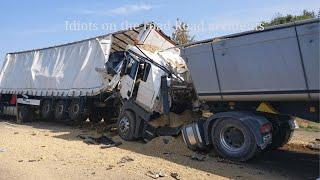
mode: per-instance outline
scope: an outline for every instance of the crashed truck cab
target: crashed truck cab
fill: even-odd
[[[260,39],[253,45],[260,50],[254,53],[264,53],[264,50],[274,51],[274,47],[267,50],[264,46],[265,39],[271,38],[269,48],[279,45],[275,41],[287,44],[283,37],[288,35],[278,31],[295,30],[295,26],[307,29],[319,26],[310,26],[320,22],[315,20],[295,24],[291,24],[272,28],[267,31],[255,32],[245,32],[239,35],[231,35],[223,39],[206,41],[180,48],[177,52],[179,58],[184,57],[181,61],[183,65],[172,63],[175,56],[162,56],[164,51],[158,50],[154,51],[147,48],[136,46],[128,47],[127,51],[130,57],[125,73],[121,81],[120,95],[124,101],[118,121],[118,130],[121,137],[126,140],[132,140],[138,138],[149,140],[157,136],[166,135],[177,135],[181,131],[184,141],[190,149],[199,150],[214,148],[220,156],[237,161],[245,161],[250,159],[260,152],[281,147],[289,141],[297,125],[294,121],[295,116],[310,117],[316,117],[315,111],[311,111],[318,102],[313,94],[300,99],[296,99],[280,91],[265,92],[261,90],[271,88],[260,81],[266,79],[273,71],[273,64],[268,64],[263,67],[269,70],[255,75],[255,81],[250,82],[249,86],[242,86],[241,82],[245,82],[247,71],[256,71],[250,67],[254,62],[262,64],[268,62],[267,60],[257,60],[255,54],[250,55],[251,49],[247,48],[246,58],[250,60],[248,65],[242,63],[240,67],[242,71],[231,71],[237,63],[228,63],[231,61],[238,62],[238,56],[231,53],[243,53],[231,45],[230,56],[223,51],[220,56],[215,57],[215,51],[220,53],[219,48],[215,49],[218,45],[224,47],[226,42],[234,42],[245,37],[244,43],[255,39],[258,35]],[[211,112],[210,116],[180,127],[170,127],[170,117],[169,113],[176,100],[175,96],[181,94],[182,88],[186,93],[187,102],[192,103],[192,108],[197,108]],[[300,61],[294,61],[300,57],[295,44],[291,44],[289,53],[285,55],[285,59],[275,56],[279,61],[283,60],[295,63],[297,68],[301,66]],[[256,109],[262,102],[270,103],[279,109],[278,113],[261,112]],[[275,78],[269,81],[273,88],[295,89],[291,83],[283,84]],[[158,115],[166,117],[168,121],[167,126],[152,126],[150,122]],[[228,75],[234,73],[233,79],[238,79],[236,88],[242,88],[246,93],[240,93],[235,97],[231,92],[236,84]],[[316,49],[307,49],[312,63],[319,63]],[[292,112],[285,107],[293,103],[301,110],[310,109],[310,111]],[[217,66],[221,68],[219,72],[228,70],[231,72],[218,77],[218,71],[213,71]],[[286,79],[286,75],[289,71],[286,67],[281,68],[288,71],[279,71],[279,77]],[[318,33],[319,29],[315,29],[311,38],[318,42]],[[185,67],[186,71],[185,76],[178,75],[180,67]],[[308,73],[306,77],[319,78],[315,73]],[[296,41],[299,34],[290,34],[291,38]],[[267,32],[272,32],[274,36],[266,36]],[[286,46],[279,46],[279,51]],[[181,87],[178,92],[177,84]],[[216,61],[221,64],[212,64]],[[306,78],[301,74],[301,79]],[[301,93],[309,93],[308,90]],[[217,84],[208,83],[212,81]],[[210,93],[215,90],[219,92]],[[304,86],[304,83],[298,85]],[[230,86],[222,86],[226,84]],[[260,92],[261,96],[257,96]],[[183,98],[178,99],[183,101]],[[252,87],[259,87],[250,89]],[[312,108],[305,108],[307,106]]]
[[[272,126],[269,120],[265,116],[249,112],[229,112],[217,113],[205,120],[201,119],[193,123],[177,127],[172,127],[168,126],[162,127],[155,127],[150,124],[156,114],[168,116],[174,101],[172,97],[176,93],[181,93],[181,90],[176,92],[175,84],[179,81],[183,80],[185,86],[183,89],[188,89],[189,76],[185,74],[186,66],[182,66],[184,62],[178,60],[174,61],[173,55],[169,56],[172,59],[164,58],[166,57],[162,51],[155,52],[151,52],[142,47],[136,46],[128,46],[126,53],[126,68],[120,82],[120,95],[124,101],[118,121],[118,130],[121,137],[126,140],[130,140],[142,138],[146,141],[158,136],[173,135],[177,135],[181,132],[186,145],[193,150],[204,150],[209,149],[213,146],[214,140],[214,129],[220,126],[220,122],[227,123],[221,119],[228,121],[234,121],[240,128],[244,128],[246,133],[245,136],[250,136],[251,140],[258,143],[243,147],[252,148],[250,152],[228,146],[227,138],[223,136],[226,148],[230,148],[230,152],[234,151],[243,151],[243,153],[236,152],[237,157],[241,154],[241,161],[252,155],[247,153],[255,153],[258,148],[262,150],[272,143]],[[244,141],[241,132],[234,131],[228,134],[234,139],[237,137],[239,142]],[[189,96],[193,96],[192,91],[189,90]],[[170,117],[167,117],[169,121],[167,125],[170,125]],[[229,153],[228,158],[233,156]]]

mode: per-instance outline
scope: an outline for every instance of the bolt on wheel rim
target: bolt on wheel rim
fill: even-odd
[[[122,117],[119,123],[119,129],[122,134],[127,134],[129,131],[130,126],[129,119],[126,117]]]
[[[222,144],[223,148],[227,149],[228,151],[237,152],[241,151],[244,147],[245,142],[245,138],[243,133],[241,130],[241,129],[235,127],[229,126],[230,127],[226,127],[221,131],[220,136],[221,146]]]

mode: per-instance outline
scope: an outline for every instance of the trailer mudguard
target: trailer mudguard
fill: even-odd
[[[271,144],[271,138],[265,141],[263,135],[260,131],[260,127],[265,124],[269,122],[266,117],[260,115],[260,116],[252,112],[232,111],[230,112],[223,112],[217,113],[208,118],[208,119],[204,125],[204,135],[205,143],[208,145],[212,143],[211,138],[211,130],[213,130],[220,120],[226,118],[232,118],[243,122],[251,131],[254,135],[257,145],[262,149],[264,149],[270,142]]]

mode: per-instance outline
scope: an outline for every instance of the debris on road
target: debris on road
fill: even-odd
[[[200,161],[204,161],[206,157],[207,156],[197,153],[195,153],[190,156],[186,156],[189,157],[193,160]]]
[[[163,138],[163,142],[164,144],[168,144],[170,140],[165,138]]]
[[[91,137],[93,136],[85,135],[78,135],[77,137],[81,138],[86,144],[94,144],[99,145],[97,144],[102,144],[105,146],[101,146],[101,149],[105,149],[107,148],[114,147],[118,146],[122,144],[122,142],[116,142],[112,140],[113,139],[106,136],[104,136],[104,135],[97,138]]]
[[[135,160],[133,159],[132,158],[128,156],[124,156],[124,158],[123,156],[117,164],[120,164],[130,162]]]
[[[173,155],[175,153],[171,152],[165,152],[162,154],[169,156],[169,155]]]
[[[152,172],[153,171],[149,171],[145,174],[148,176],[154,179],[157,179],[161,177],[165,177],[165,174],[162,173],[162,171]]]
[[[32,132],[31,136],[32,135],[33,136],[37,135],[36,132]]]
[[[19,132],[14,132],[14,134],[19,134]]]
[[[315,139],[314,141],[310,142],[307,146],[309,149],[314,150],[320,150],[320,139]]]
[[[118,146],[122,144],[122,142],[115,142],[115,143],[104,145],[99,148],[104,149],[105,149]]]
[[[8,150],[5,148],[0,148],[0,152],[6,152]]]
[[[180,180],[181,178],[177,172],[172,172],[171,171],[170,176],[177,180]]]
[[[114,166],[113,165],[109,165],[106,169],[107,170],[111,170]]]

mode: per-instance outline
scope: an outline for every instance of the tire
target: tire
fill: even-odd
[[[19,107],[18,108],[18,117],[17,121],[18,123],[22,123],[27,122],[32,120],[32,114],[31,109],[27,106],[21,106]]]
[[[70,104],[68,109],[69,113],[68,112],[69,116],[69,117],[72,122],[80,122],[85,121],[86,117],[85,115],[83,103],[82,104],[80,100],[72,100],[72,102]]]
[[[119,117],[117,123],[117,127],[119,136],[123,139],[127,141],[130,141],[135,139],[134,137],[135,121],[135,117],[133,113],[129,111],[124,111]]]
[[[67,113],[67,105],[65,101],[61,100],[57,101],[55,104],[54,113],[54,117],[56,121],[62,121],[66,120],[67,115],[66,111]]]
[[[289,124],[286,123],[279,127],[279,129],[276,133],[272,135],[273,137],[271,147],[272,151],[274,149],[277,149],[283,146],[289,142],[293,135],[293,133],[294,131],[290,129]]]
[[[226,119],[221,119],[215,127],[211,132],[211,137],[213,145],[218,154],[224,158],[236,161],[246,161],[252,158],[257,152],[257,144],[253,134],[248,127],[244,125],[241,121],[235,119],[230,118]]]
[[[41,118],[44,120],[51,120],[53,117],[53,113],[54,109],[53,104],[51,100],[45,100],[42,102],[41,109]]]

